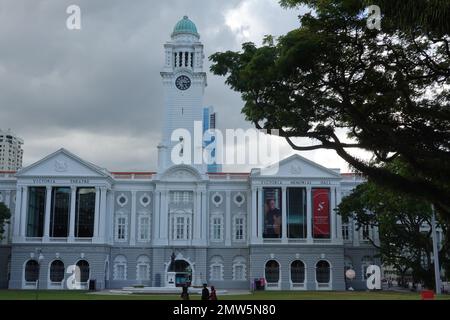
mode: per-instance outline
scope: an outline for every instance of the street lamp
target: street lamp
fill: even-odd
[[[38,270],[37,274],[36,293],[36,300],[38,300],[39,285],[40,281],[40,272],[41,264],[44,259],[44,257],[41,250],[39,248],[38,253]]]

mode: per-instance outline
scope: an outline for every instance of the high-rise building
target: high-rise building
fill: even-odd
[[[0,171],[17,171],[22,167],[23,153],[22,145],[24,144],[23,139],[17,137],[9,128],[6,132],[0,129]]]
[[[217,119],[217,113],[215,112],[214,111],[213,107],[205,107],[203,111],[203,130],[204,134],[207,130],[214,129],[216,129]],[[222,170],[221,164],[214,163],[213,164],[209,164],[207,167],[207,172],[210,173],[220,173]],[[204,141],[205,145],[204,144],[205,147],[209,145],[213,142],[215,138],[214,137],[209,141]],[[214,148],[211,154],[213,158],[214,160],[217,154],[217,150],[215,149]]]

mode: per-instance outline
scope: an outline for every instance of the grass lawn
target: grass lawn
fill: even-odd
[[[256,292],[251,294],[235,295],[225,295],[219,296],[219,300],[420,300],[420,293],[382,292],[297,292],[287,291],[271,292],[266,291],[264,292]],[[137,294],[131,295],[116,295],[97,293],[94,294],[80,291],[51,291],[41,290],[37,296],[35,290],[0,290],[0,300],[36,300],[36,298],[40,300],[180,300],[179,295],[141,295]],[[440,300],[450,300],[450,295],[444,295],[437,298]],[[191,294],[191,300],[200,300],[200,295]]]

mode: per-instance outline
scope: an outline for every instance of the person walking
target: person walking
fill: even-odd
[[[190,300],[189,297],[188,289],[187,285],[185,285],[182,287],[182,291],[181,296],[182,300]]]
[[[203,285],[201,300],[208,300],[210,296],[210,293],[207,287],[207,285],[205,282]]]
[[[209,298],[209,300],[218,300],[217,298],[216,291],[214,286],[211,286],[211,292]]]

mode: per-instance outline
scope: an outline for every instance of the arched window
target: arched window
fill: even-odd
[[[80,270],[80,282],[83,283],[88,282],[90,275],[90,270],[89,263],[85,260],[79,260],[76,265]]]
[[[211,280],[222,281],[223,279],[223,258],[219,256],[215,256],[211,258],[210,269],[210,278]]]
[[[316,265],[316,279],[317,283],[322,284],[327,284],[330,282],[331,276],[330,264],[326,261],[324,260],[320,260]]]
[[[137,271],[136,278],[138,280],[144,281],[150,279],[150,260],[148,256],[142,255],[138,257],[137,262],[136,273]]]
[[[267,282],[268,283],[278,283],[280,278],[280,267],[278,262],[274,260],[271,260],[266,263],[265,268],[265,278]]]
[[[28,282],[35,282],[38,280],[39,270],[39,265],[37,261],[35,260],[30,260],[26,263],[25,268],[25,281]]]
[[[64,263],[60,260],[56,260],[52,262],[50,266],[50,281],[53,282],[62,282],[64,279],[65,270]]]
[[[115,257],[114,262],[114,267],[113,280],[126,280],[127,278],[127,261],[126,257],[122,255],[119,255]]]
[[[305,266],[303,262],[299,260],[296,260],[291,263],[291,279],[292,283],[297,284],[306,282],[305,281]]]
[[[234,258],[233,263],[233,280],[236,281],[245,281],[246,279],[247,268],[246,264],[246,260],[243,256],[238,256]]]
[[[367,279],[367,268],[374,263],[372,257],[368,256],[364,256],[361,261],[361,265],[362,279],[365,280]]]

